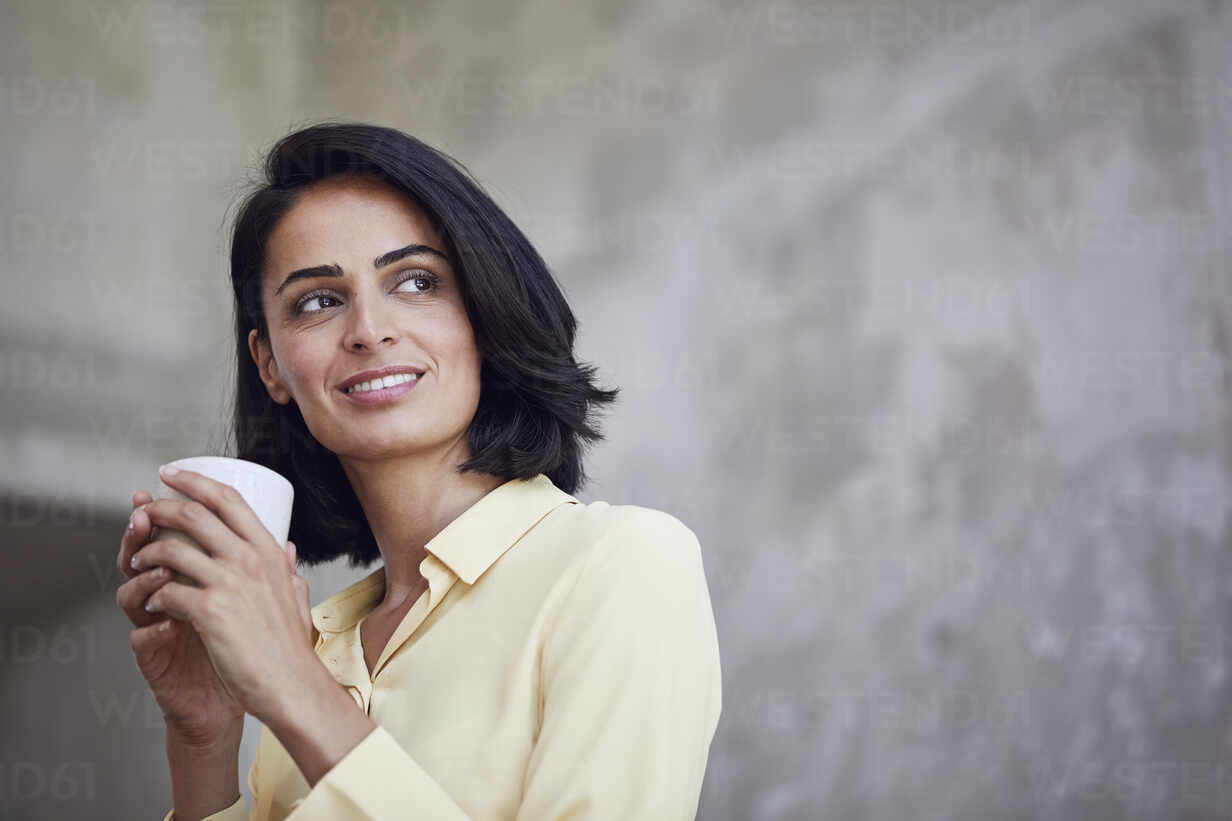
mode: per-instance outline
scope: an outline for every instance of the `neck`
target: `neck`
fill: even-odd
[[[342,466],[350,481],[380,550],[385,567],[385,593],[381,607],[394,609],[402,605],[419,587],[422,580],[419,565],[427,554],[425,545],[447,525],[489,492],[504,482],[503,478],[488,474],[460,473],[455,468],[460,462],[455,452],[445,458],[426,459],[419,455],[378,461],[342,459]]]

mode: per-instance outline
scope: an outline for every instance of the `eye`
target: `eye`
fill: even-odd
[[[305,310],[306,305],[315,300],[329,300],[338,301],[336,297],[328,290],[317,290],[309,293],[297,300],[294,306],[294,313],[297,315],[307,313],[313,313],[323,311],[324,307],[311,310]]]
[[[401,286],[408,282],[417,283],[424,282],[428,284],[422,290],[417,287],[412,292],[422,293],[426,293],[438,287],[440,283],[439,277],[429,271],[422,269],[417,269],[405,272],[398,285],[398,289],[402,290]]]

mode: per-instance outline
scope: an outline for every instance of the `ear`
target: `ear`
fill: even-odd
[[[266,387],[271,397],[276,403],[284,405],[291,401],[291,395],[278,373],[277,365],[268,342],[259,339],[257,329],[251,329],[248,338],[249,349],[254,362],[257,366],[259,375]]]

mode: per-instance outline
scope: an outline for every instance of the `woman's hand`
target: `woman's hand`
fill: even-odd
[[[130,567],[131,556],[148,542],[152,529],[150,521],[140,508],[153,500],[147,492],[139,491],[133,495],[134,512],[122,538],[117,563],[128,579],[117,590],[116,601],[135,627],[130,633],[130,643],[139,669],[150,687],[171,731],[190,747],[210,748],[227,739],[236,738],[241,730],[244,711],[217,676],[197,632],[189,625],[143,609],[147,598],[170,580],[172,574],[166,568],[156,567],[140,572]]]
[[[293,544],[283,550],[236,489],[196,472],[182,469],[173,475],[163,474],[163,482],[193,500],[159,499],[144,505],[143,510],[154,525],[183,531],[204,547],[209,555],[179,540],[156,540],[140,548],[133,559],[139,572],[157,566],[188,575],[198,586],[166,580],[149,598],[145,609],[184,621],[181,627],[198,635],[219,678],[237,706],[268,724],[306,676],[319,673],[321,664],[314,651],[307,584],[294,573]]]

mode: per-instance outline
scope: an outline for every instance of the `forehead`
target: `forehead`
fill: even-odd
[[[268,269],[276,274],[279,270],[336,262],[346,267],[367,256],[366,268],[371,268],[371,260],[385,252],[416,242],[431,245],[445,252],[442,240],[425,211],[407,194],[385,182],[364,177],[337,176],[320,181],[303,190],[295,203],[279,221],[270,234],[267,251]]]

